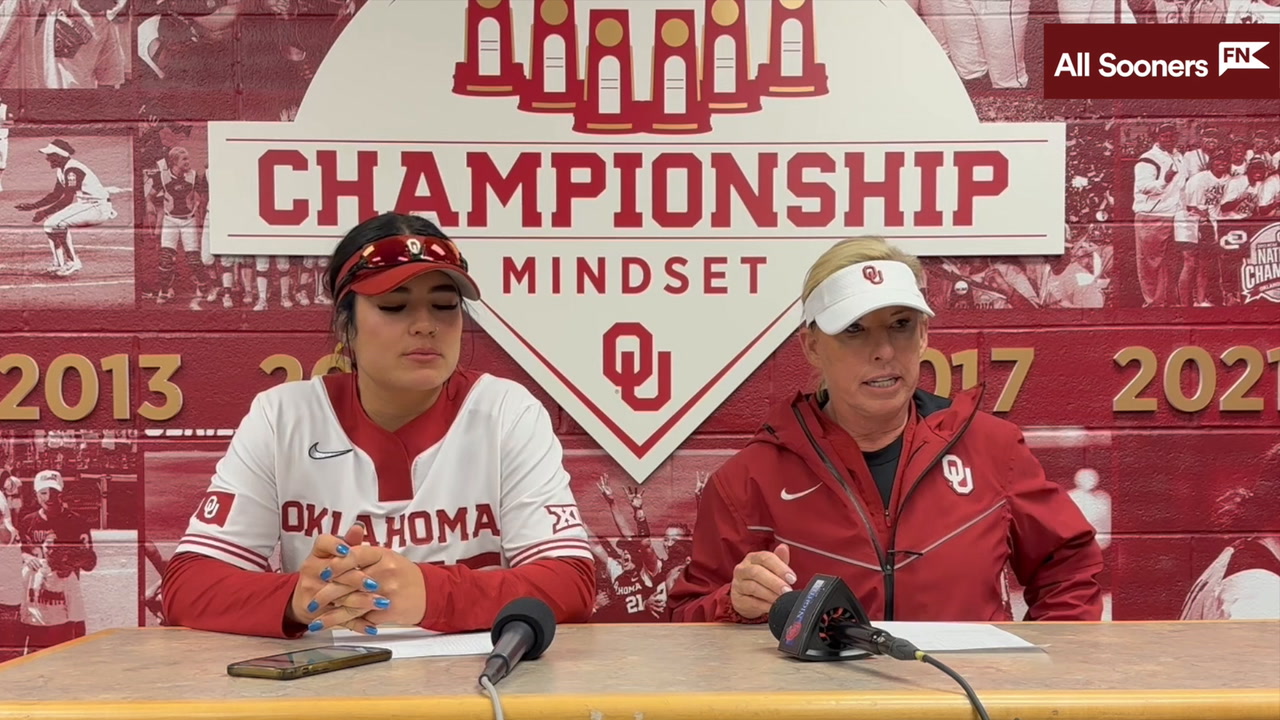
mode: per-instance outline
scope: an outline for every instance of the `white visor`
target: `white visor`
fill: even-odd
[[[36,492],[48,489],[56,490],[60,492],[64,490],[63,478],[59,472],[52,470],[45,470],[39,472],[34,479],[33,485]]]
[[[46,155],[53,154],[60,155],[66,157],[70,157],[66,150],[50,143],[38,151]]]
[[[934,315],[919,288],[914,274],[908,265],[895,261],[871,261],[853,265],[834,274],[821,283],[803,305],[804,325],[815,322],[824,333],[834,335],[846,329],[867,314],[883,308],[901,306],[915,309],[929,316]]]

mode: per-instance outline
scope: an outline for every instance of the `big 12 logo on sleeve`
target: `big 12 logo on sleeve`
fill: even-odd
[[[906,3],[793,0],[369,0],[335,43],[292,123],[210,123],[211,162],[219,175],[244,177],[211,208],[215,254],[323,255],[351,226],[386,209],[430,216],[459,242],[485,297],[471,309],[486,331],[640,483],[797,328],[803,274],[816,257],[841,238],[883,234],[914,254],[1043,255],[1063,252],[1065,133],[1064,123],[981,123],[944,51]],[[432,43],[421,43],[420,29],[433,27]],[[354,114],[350,108],[392,108]],[[415,67],[411,78],[393,69]]]

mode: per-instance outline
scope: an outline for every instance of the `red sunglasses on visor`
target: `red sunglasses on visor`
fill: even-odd
[[[389,237],[373,242],[347,261],[342,272],[336,299],[341,299],[348,291],[364,295],[377,295],[391,291],[418,275],[434,271],[443,271],[454,281],[461,296],[472,301],[481,299],[478,286],[468,273],[468,264],[454,243],[450,239],[407,235]]]

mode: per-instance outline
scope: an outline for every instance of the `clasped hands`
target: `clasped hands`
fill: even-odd
[[[364,526],[356,523],[342,538],[328,534],[317,536],[311,553],[302,565],[287,614],[289,620],[308,625],[308,631],[315,632],[328,628],[345,627],[356,632],[374,635],[381,624],[417,626],[425,615],[426,591],[421,571],[413,562],[391,549],[364,544]]]

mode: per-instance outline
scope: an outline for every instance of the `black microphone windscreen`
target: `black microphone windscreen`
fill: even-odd
[[[770,609],[768,622],[771,633],[775,639],[780,639],[784,628],[800,595],[800,591],[793,590],[779,596]]]
[[[554,613],[548,605],[539,599],[531,597],[522,597],[509,602],[500,612],[491,631],[491,641],[496,645],[506,625],[517,621],[526,623],[532,628],[535,636],[533,647],[524,655],[524,659],[537,659],[550,645],[555,635],[556,621]]]

